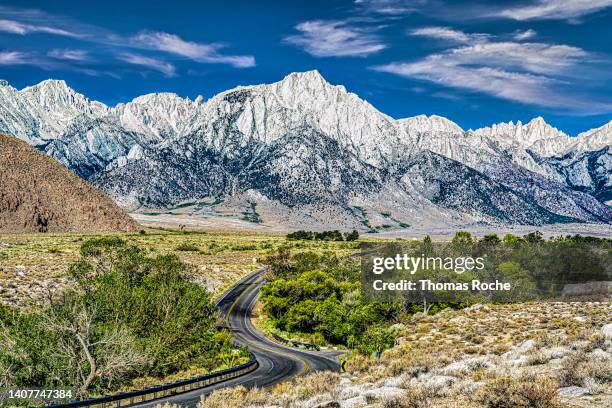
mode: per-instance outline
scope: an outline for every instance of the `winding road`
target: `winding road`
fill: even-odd
[[[248,388],[255,387],[268,387],[301,376],[309,372],[328,370],[339,371],[338,352],[310,351],[288,347],[274,342],[267,338],[253,326],[251,319],[251,313],[259,295],[261,286],[265,283],[262,277],[262,269],[240,281],[223,295],[217,303],[217,307],[224,319],[224,326],[231,331],[232,337],[238,345],[247,347],[255,356],[259,364],[258,368],[254,371],[241,377],[204,388],[138,405],[140,407],[153,407],[158,404],[168,403],[177,404],[187,407],[195,407],[199,401],[201,396],[209,394],[216,389],[231,386],[243,385]]]

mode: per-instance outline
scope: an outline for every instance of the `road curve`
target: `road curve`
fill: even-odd
[[[300,376],[310,372],[326,370],[339,371],[338,352],[309,351],[288,347],[274,342],[267,338],[254,327],[251,321],[251,313],[259,295],[261,286],[265,283],[262,277],[263,269],[244,279],[227,291],[217,303],[217,307],[224,320],[223,324],[231,333],[233,338],[238,345],[247,347],[255,356],[259,364],[256,370],[244,376],[208,387],[142,404],[136,405],[140,407],[152,407],[166,402],[188,407],[195,407],[199,401],[202,395],[206,395],[217,389],[230,386],[242,385],[248,388],[257,387],[261,388],[271,386]]]

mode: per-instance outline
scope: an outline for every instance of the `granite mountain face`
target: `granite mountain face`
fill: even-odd
[[[111,108],[77,93],[61,81],[47,81],[19,91],[4,82],[0,88],[0,131],[17,136],[52,157],[110,195],[125,209],[140,211],[209,202],[218,203],[243,199],[243,203],[257,203],[269,209],[267,214],[290,226],[308,226],[310,220],[333,220],[340,227],[374,228],[374,224],[388,228],[400,228],[417,223],[429,225],[479,223],[539,224],[578,221],[611,223],[612,177],[612,122],[572,138],[537,118],[527,123],[504,123],[468,132],[449,120],[438,116],[419,116],[395,121],[341,86],[330,85],[317,71],[291,74],[278,83],[234,88],[205,101],[200,96],[193,101],[170,93],[147,94]]]

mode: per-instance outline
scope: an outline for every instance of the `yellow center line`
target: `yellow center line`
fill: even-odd
[[[259,348],[264,350],[282,355],[290,359],[294,358],[298,360],[302,363],[303,367],[302,371],[293,378],[298,378],[306,374],[310,370],[310,366],[306,360],[301,357],[293,355],[280,351],[268,348],[260,345],[256,345],[252,343],[247,340],[243,340],[249,345],[252,345]],[[247,291],[245,289],[236,299],[231,305],[226,315],[225,320],[227,327],[231,327],[230,325],[229,318],[235,306]],[[250,284],[256,284],[263,278],[259,277]]]

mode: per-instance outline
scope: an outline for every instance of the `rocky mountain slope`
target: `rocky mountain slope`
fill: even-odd
[[[108,197],[61,165],[54,160],[42,154],[21,140],[0,134],[0,232],[75,232],[98,231],[134,231],[138,225]]]
[[[218,203],[242,197],[244,205],[276,203],[266,216],[290,219],[299,213],[304,225],[309,217],[320,219],[327,215],[352,220],[349,224],[365,229],[399,227],[412,224],[519,223],[536,224],[579,221],[610,223],[612,210],[609,206],[612,182],[612,122],[572,138],[537,118],[526,124],[512,122],[467,132],[448,119],[433,115],[394,120],[341,86],[330,85],[317,71],[290,74],[278,83],[239,87],[222,93],[205,102],[201,96],[194,101],[168,93],[145,95],[110,108],[76,93],[62,81],[46,81],[20,91],[4,83],[0,88],[0,130],[17,135],[111,195],[122,207],[140,211],[192,204],[208,199]]]

